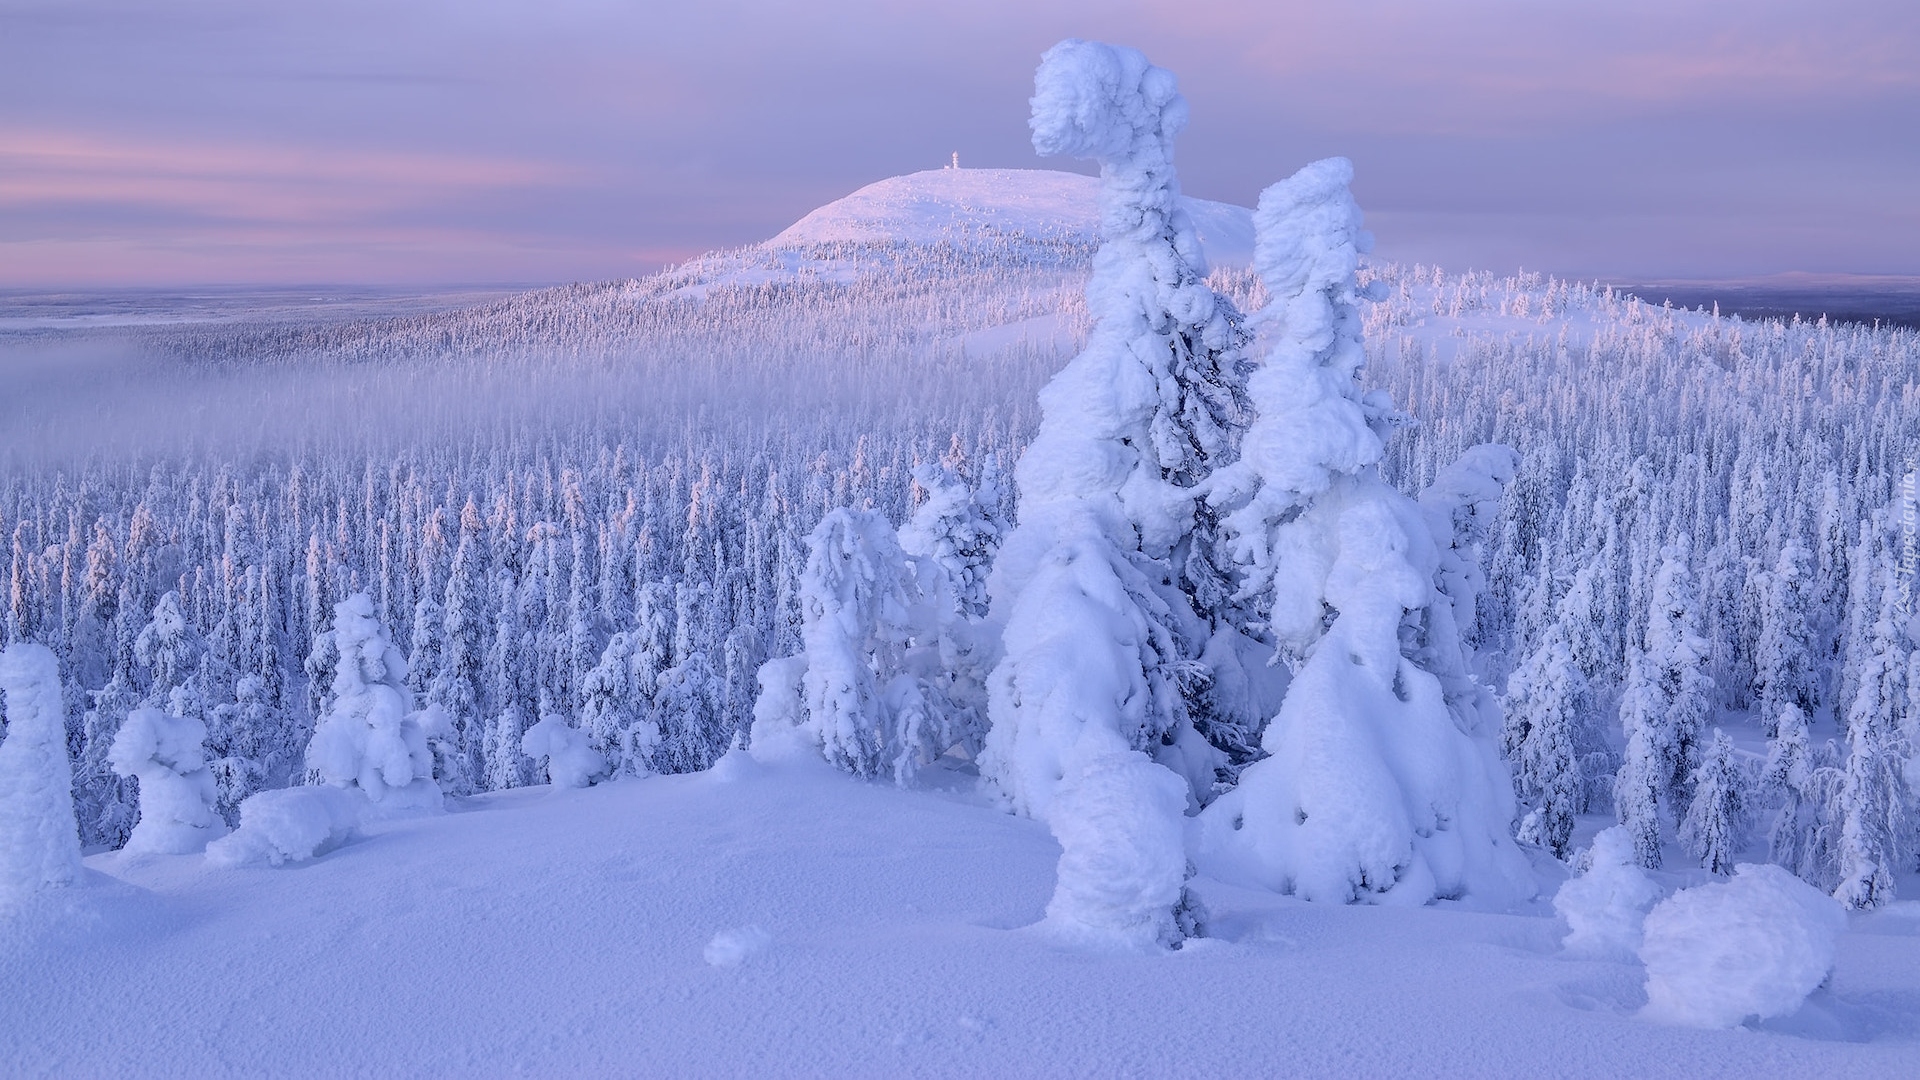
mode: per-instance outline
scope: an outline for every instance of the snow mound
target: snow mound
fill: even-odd
[[[1767,1019],[1791,1014],[1827,977],[1835,962],[1837,937],[1846,929],[1846,915],[1833,900],[1778,866],[1745,864],[1737,867],[1733,879],[1683,890],[1653,909],[1646,919],[1640,957],[1646,966],[1648,1003],[1642,1016],[1671,1023],[1710,1028],[1731,1028],[1750,1018]]]
[[[1555,912],[1570,928],[1563,944],[1568,954],[1620,961],[1633,957],[1641,947],[1643,927],[1648,911],[1660,900],[1662,890],[1638,865],[1631,833],[1620,825],[1599,832],[1587,854],[1588,870],[1564,882],[1552,900]]]
[[[929,246],[947,243],[966,248],[1028,243],[1092,249],[1101,242],[1097,177],[1049,170],[963,169],[930,170],[881,180],[815,210],[761,246],[770,249],[849,244],[902,244]],[[1244,268],[1250,265],[1254,246],[1251,210],[1220,202],[1182,197],[1180,201],[1193,223],[1211,265]]]
[[[241,804],[241,826],[230,835],[206,845],[206,856],[213,865],[228,867],[265,863],[273,866],[304,861],[333,850],[352,837],[370,808],[366,798],[358,790],[322,785],[264,791],[251,796]]]
[[[723,968],[737,967],[766,950],[772,943],[772,935],[757,924],[719,931],[709,942],[703,952],[704,960],[711,966]]]

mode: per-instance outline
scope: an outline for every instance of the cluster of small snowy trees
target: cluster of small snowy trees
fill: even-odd
[[[1469,894],[1496,904],[1531,894],[1525,861],[1509,837],[1513,794],[1497,749],[1497,707],[1475,680],[1462,626],[1476,623],[1479,545],[1515,460],[1504,448],[1476,447],[1418,503],[1390,487],[1377,471],[1385,437],[1405,420],[1382,397],[1361,392],[1359,257],[1367,247],[1344,159],[1321,162],[1267,191],[1255,220],[1274,349],[1258,366],[1244,355],[1250,337],[1235,305],[1208,286],[1198,242],[1178,203],[1171,146],[1187,115],[1172,76],[1132,50],[1070,40],[1047,53],[1035,81],[1034,146],[1100,162],[1103,238],[1087,293],[1093,324],[1087,345],[1041,392],[1042,420],[1016,471],[1019,517],[990,575],[987,630],[997,632],[979,769],[1010,808],[1046,820],[1064,850],[1049,920],[1075,932],[1139,943],[1178,943],[1199,918],[1185,898],[1187,813],[1199,812],[1201,839],[1191,855],[1211,872],[1315,899],[1421,901]],[[806,583],[806,652],[765,668],[763,740],[780,722],[807,728],[830,761],[867,776],[889,739],[892,712],[878,686],[900,663],[883,645],[911,638],[899,614],[911,602],[884,522],[836,510],[815,534]],[[1242,656],[1289,660],[1294,675],[1270,723]]]

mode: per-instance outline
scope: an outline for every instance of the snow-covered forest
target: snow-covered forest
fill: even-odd
[[[1035,390],[1085,329],[1086,244],[905,242],[891,248],[749,250],[712,256],[649,280],[531,293],[476,310],[377,321],[143,329],[139,394],[82,407],[55,378],[15,389],[0,517],[7,534],[5,640],[45,642],[60,658],[82,833],[90,847],[124,843],[136,816],[133,790],[107,763],[113,735],[133,708],[171,705],[205,718],[226,816],[251,792],[302,780],[301,755],[322,699],[331,605],[363,589],[409,663],[415,702],[445,704],[456,719],[457,794],[534,782],[518,735],[549,711],[616,743],[636,725],[657,724],[660,740],[629,769],[703,769],[750,723],[758,664],[798,650],[807,537],[832,507],[872,509],[901,526],[929,496],[919,465],[990,492],[981,514],[1005,522],[1016,513],[1008,472],[1033,431]],[[1749,810],[1736,837],[1829,889],[1837,883],[1841,801],[1862,677],[1907,629],[1886,619],[1911,571],[1911,448],[1920,444],[1920,334],[1848,324],[1755,322],[1655,307],[1591,284],[1386,265],[1361,270],[1386,293],[1365,305],[1366,379],[1417,420],[1387,442],[1384,475],[1416,494],[1471,445],[1500,442],[1520,452],[1508,494],[1484,529],[1486,592],[1472,630],[1493,688],[1564,653],[1579,677],[1559,680],[1572,754],[1518,770],[1526,794],[1574,775],[1567,812],[1609,812],[1627,743],[1620,712],[1647,661],[1656,583],[1667,580],[1703,648],[1699,712],[1682,739],[1698,755],[1725,729]],[[615,717],[587,718],[589,676],[604,661],[631,667],[636,688]],[[1266,294],[1252,271],[1223,267],[1209,280],[1249,312]],[[1538,676],[1509,697],[1509,714],[1557,708]],[[12,350],[44,350],[82,332],[36,332]],[[1534,761],[1521,726],[1508,752]],[[237,383],[204,368],[245,369]]]
[[[1562,917],[1599,952],[1641,949],[1652,1010],[1688,1023],[1723,1024],[1686,980],[1689,934],[1728,916],[1704,893],[1624,935],[1606,922],[1662,867],[1732,877],[1744,893],[1806,906],[1794,878],[1858,911],[1894,904],[1920,857],[1920,632],[1914,604],[1920,333],[1846,323],[1758,320],[1652,306],[1602,284],[1372,262],[1344,160],[1320,161],[1270,189],[1244,221],[1180,201],[1170,161],[1186,106],[1136,53],[1060,47],[1041,69],[1035,147],[1101,163],[1099,209],[1051,230],[899,224],[879,239],[790,238],[706,256],[644,280],[564,287],[427,315],[10,332],[0,338],[13,374],[0,406],[0,557],[8,584],[0,644],[43,644],[56,666],[75,817],[83,850],[199,851],[224,864],[308,858],[352,831],[354,814],[276,792],[357,788],[390,807],[544,784],[582,787],[709,770],[736,746],[766,761],[807,754],[883,784],[974,774],[998,806],[1045,822],[1062,849],[1048,919],[1088,937],[1172,945],[1208,934],[1194,875],[1317,901],[1434,902],[1508,911],[1542,891],[1538,860],[1565,862]],[[929,198],[978,179],[950,169],[901,179]],[[262,831],[305,815],[323,823],[306,842]]]

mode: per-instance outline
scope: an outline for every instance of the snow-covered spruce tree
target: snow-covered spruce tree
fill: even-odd
[[[1232,449],[1226,414],[1243,334],[1229,307],[1200,281],[1198,241],[1178,202],[1171,147],[1188,114],[1171,75],[1134,50],[1069,40],[1048,51],[1037,73],[1031,126],[1037,151],[1099,161],[1102,240],[1086,295],[1094,323],[1087,346],[1041,392],[1041,428],[1016,467],[1020,518],[996,561],[989,588],[997,618],[1003,619],[1002,658],[989,679],[990,728],[980,758],[982,773],[1011,809],[1046,820],[1065,848],[1050,920],[1062,926],[1139,943],[1179,941],[1177,912],[1187,868],[1180,847],[1182,788],[1209,794],[1221,756],[1193,728],[1187,703],[1208,689],[1198,659],[1211,628],[1190,609],[1213,539],[1196,533],[1195,488]],[[1177,777],[1147,758],[1149,750],[1177,767]]]
[[[0,909],[43,889],[70,886],[79,881],[83,867],[71,791],[71,777],[57,660],[49,648],[20,641],[0,651],[0,698],[4,698],[7,723],[5,740],[0,742]]]
[[[1768,859],[1828,893],[1838,884],[1837,863],[1838,829],[1830,817],[1844,783],[1844,772],[1834,764],[1833,743],[1815,747],[1808,736],[1806,716],[1795,707],[1787,704],[1778,717],[1761,780],[1761,797],[1779,803],[1768,836]]]
[[[652,754],[659,741],[659,730],[651,715],[658,673],[641,664],[632,633],[620,632],[613,635],[597,663],[582,679],[581,726],[594,750],[605,757],[615,775],[644,775],[653,771]]]
[[[1521,839],[1545,845],[1558,859],[1567,859],[1575,815],[1583,810],[1584,786],[1576,747],[1589,690],[1558,623],[1550,625],[1543,640],[1510,676],[1505,702],[1504,750],[1513,766],[1517,792],[1532,806],[1522,823]]]
[[[196,854],[227,832],[227,824],[215,808],[220,793],[204,754],[205,724],[196,717],[170,716],[159,709],[135,709],[120,727],[112,745],[111,758],[114,769],[121,775],[138,778],[140,815],[123,850],[138,854]]]
[[[1640,866],[1652,869],[1662,866],[1660,797],[1666,786],[1668,751],[1665,703],[1651,675],[1649,663],[1643,652],[1635,650],[1630,659],[1627,681],[1620,698],[1619,714],[1626,741],[1621,767],[1614,780],[1613,799],[1617,819],[1630,837]]]
[[[434,713],[409,711],[405,684],[405,661],[376,619],[370,596],[357,592],[336,606],[332,633],[338,658],[328,697],[307,750],[307,763],[327,785],[358,789],[378,808],[398,810],[440,807],[443,796],[433,777],[434,758],[429,743]]]
[[[1765,577],[1761,625],[1755,659],[1756,695],[1760,717],[1770,736],[1783,707],[1794,707],[1810,716],[1818,714],[1820,705],[1817,645],[1812,624],[1810,555],[1796,540],[1783,545],[1773,568]]]
[[[914,482],[927,496],[898,534],[899,545],[905,554],[927,560],[941,571],[940,587],[943,599],[954,615],[969,620],[979,620],[987,614],[987,581],[1000,540],[1000,525],[988,509],[999,496],[989,488],[977,493],[946,467],[929,464],[914,469]]]
[[[1698,632],[1698,598],[1687,563],[1688,544],[1685,538],[1664,550],[1654,577],[1644,650],[1634,654],[1620,706],[1620,718],[1627,741],[1623,764],[1615,785],[1616,814],[1632,835],[1643,866],[1656,869],[1660,864],[1661,806],[1677,821],[1692,803],[1694,770],[1699,766],[1702,730],[1711,713],[1714,682],[1706,672],[1711,658],[1710,646]]]
[[[1717,727],[1692,777],[1694,794],[1678,832],[1679,838],[1706,869],[1716,874],[1731,874],[1737,854],[1744,846],[1752,797],[1748,780],[1729,737]]]
[[[1914,781],[1920,778],[1913,745],[1915,718],[1920,711],[1913,682],[1920,660],[1913,638],[1913,613],[1904,603],[1898,569],[1882,559],[1877,573],[1880,597],[1877,614],[1868,632],[1865,649],[1856,665],[1855,692],[1847,710],[1847,755],[1837,805],[1828,814],[1839,825],[1836,856],[1839,883],[1832,895],[1850,909],[1873,908],[1894,900],[1896,875],[1910,867],[1920,815],[1915,805]]]
[[[1449,630],[1454,602],[1435,586],[1443,563],[1422,508],[1379,478],[1383,431],[1398,420],[1384,399],[1360,392],[1361,347],[1357,262],[1369,242],[1349,190],[1351,164],[1329,158],[1264,191],[1256,215],[1256,264],[1268,288],[1277,344],[1250,381],[1256,417],[1244,440],[1242,461],[1219,476],[1214,492],[1251,594],[1266,597],[1275,641],[1300,666],[1261,742],[1269,756],[1247,767],[1239,784],[1202,813],[1197,861],[1208,872],[1316,900],[1424,902],[1444,895],[1500,905],[1532,895],[1526,860],[1508,835],[1514,812],[1513,785],[1498,751],[1499,728],[1481,716],[1456,712],[1435,669],[1468,670],[1462,656],[1436,657],[1430,650],[1462,648]]]
[[[827,514],[809,539],[809,558],[800,582],[803,653],[763,667],[754,738],[780,738],[781,725],[797,725],[828,761],[863,778],[889,774],[899,785],[909,783],[920,765],[959,743],[977,747],[971,718],[978,714],[953,697],[957,684],[943,661],[943,646],[956,665],[966,660],[971,641],[954,624],[966,622],[953,606],[954,594],[943,567],[933,559],[911,559],[901,550],[891,526],[878,511],[839,508]],[[795,693],[796,701],[775,700]]]

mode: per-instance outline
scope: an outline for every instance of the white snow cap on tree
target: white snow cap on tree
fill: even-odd
[[[209,842],[226,834],[227,825],[214,808],[218,795],[216,780],[205,759],[204,742],[207,732],[203,721],[193,717],[172,716],[158,709],[146,708],[132,711],[120,727],[110,751],[110,763],[118,775],[138,777],[140,817],[123,850],[130,853],[181,854],[201,852]]]
[[[544,759],[550,783],[556,787],[583,788],[608,775],[607,760],[591,747],[588,734],[569,725],[562,716],[549,712],[522,736],[522,750],[527,756],[536,760]]]
[[[81,854],[71,791],[71,768],[68,758],[58,665],[51,651],[39,644],[17,643],[0,652],[0,695],[4,695],[7,722],[6,737],[0,744],[0,906],[40,890],[75,885],[82,873]]]
[[[1211,497],[1223,509],[1251,595],[1271,590],[1272,630],[1286,654],[1305,659],[1261,741],[1269,756],[1248,766],[1236,787],[1201,814],[1195,858],[1204,872],[1317,900],[1423,903],[1439,897],[1467,897],[1496,908],[1533,895],[1531,872],[1508,833],[1515,809],[1512,785],[1477,694],[1452,703],[1441,677],[1470,671],[1456,630],[1435,534],[1420,506],[1383,482],[1372,467],[1382,451],[1378,430],[1395,421],[1385,401],[1361,395],[1357,263],[1365,242],[1347,185],[1352,167],[1338,159],[1314,164],[1263,193],[1257,219],[1256,263],[1268,287],[1280,340],[1250,382],[1256,415],[1239,464],[1215,483]]]
[[[1381,459],[1383,443],[1373,424],[1386,410],[1363,396],[1357,379],[1365,360],[1356,274],[1360,255],[1371,249],[1372,237],[1361,228],[1362,215],[1349,190],[1353,166],[1343,157],[1316,162],[1263,192],[1254,219],[1256,238],[1255,264],[1272,298],[1258,318],[1271,324],[1276,344],[1247,382],[1257,416],[1243,439],[1239,461],[1217,472],[1209,484],[1209,501],[1222,509],[1229,550],[1244,572],[1242,594],[1249,598],[1270,596],[1274,629],[1284,644],[1301,648],[1318,631],[1319,596],[1290,586],[1308,575],[1276,575],[1281,564],[1314,554],[1295,550],[1283,527],[1341,476],[1353,475]]]
[[[329,785],[359,788],[373,803],[391,808],[436,807],[442,795],[432,776],[433,756],[420,715],[408,712],[404,660],[375,617],[370,597],[357,592],[336,606],[332,632],[338,657],[331,688],[332,702],[319,719],[307,750],[307,762]]]

